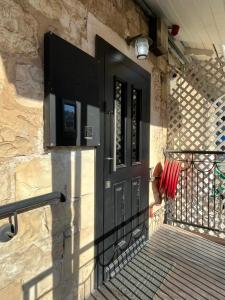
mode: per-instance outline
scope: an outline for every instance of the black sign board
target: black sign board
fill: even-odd
[[[99,145],[99,119],[100,115],[98,93],[98,78],[97,63],[95,59],[89,55],[63,39],[50,32],[45,34],[44,45],[45,98],[45,140],[47,146],[95,146]]]

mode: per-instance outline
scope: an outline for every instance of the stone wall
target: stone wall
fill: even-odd
[[[8,243],[0,243],[0,300],[65,299],[81,299],[90,292],[93,284],[93,263],[94,215],[94,194],[95,150],[65,149],[47,151],[43,146],[43,37],[45,32],[51,30],[93,56],[95,52],[94,38],[97,33],[110,43],[135,61],[134,51],[127,46],[124,39],[127,35],[135,35],[141,32],[147,32],[148,28],[144,15],[132,0],[0,0],[0,146],[0,176],[1,180],[0,197],[0,205],[47,193],[53,191],[62,191],[68,200],[65,204],[37,209],[18,216],[20,233]],[[165,143],[165,126],[164,119],[166,102],[161,91],[161,65],[152,55],[148,61],[138,63],[152,74],[151,131],[151,167],[162,159],[162,149]],[[0,224],[4,224],[7,220],[2,220]]]

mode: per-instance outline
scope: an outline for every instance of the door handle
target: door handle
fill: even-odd
[[[114,159],[111,157],[107,157],[104,159],[110,161]]]
[[[114,128],[113,129],[113,160],[112,158],[113,163],[112,164],[113,168],[113,172],[116,172],[116,137],[117,133],[116,128],[116,121],[117,117],[116,106],[115,99],[114,102],[114,120],[113,124]]]

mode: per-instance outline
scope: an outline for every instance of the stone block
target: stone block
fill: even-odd
[[[67,15],[61,16],[60,21],[61,24],[66,28],[68,33],[73,39],[76,44],[80,45],[81,43],[81,38],[86,39],[87,37],[87,16],[88,14],[87,3],[83,5],[80,1],[76,0],[77,1],[68,0],[64,0],[62,1],[66,11],[67,11]]]
[[[40,148],[39,132],[42,125],[42,119],[43,119],[41,115],[42,109],[32,108],[25,107],[16,102],[15,92],[9,84],[5,84],[1,93],[0,104],[1,111],[0,128],[0,162],[16,156],[27,155],[33,153],[37,153]]]
[[[33,16],[24,12],[24,11],[19,4],[12,0],[1,0],[0,21],[0,46],[3,51],[8,54],[19,54],[26,55],[32,57],[36,57],[38,54],[38,39],[37,41],[38,24]]]
[[[51,160],[49,155],[45,157],[35,158],[27,162],[24,162],[18,165],[16,169],[16,200],[20,200],[49,193],[52,191],[52,175]]]
[[[90,228],[86,228],[80,231],[80,246],[81,250],[83,248],[90,247],[90,245],[93,245],[94,237],[94,227],[88,227]]]
[[[71,153],[72,152],[64,150],[66,151],[52,151],[51,154],[51,159],[52,179],[52,190],[55,191],[59,191],[63,193],[64,193],[68,200],[70,199],[71,181]]]
[[[94,288],[94,261],[93,261],[83,266],[85,267],[80,268],[79,275],[79,290],[80,298],[78,299],[87,299],[90,295],[91,292]]]
[[[0,299],[3,300],[22,300],[22,294],[21,283],[18,281],[13,281],[12,283],[8,285],[1,289],[0,290]]]
[[[79,262],[80,269],[84,268],[86,265],[92,262],[93,262],[95,250],[94,252],[94,243],[90,243],[87,248],[83,249],[81,247],[80,251]]]
[[[73,229],[72,227],[67,230],[66,234],[64,234],[64,248],[62,266],[62,275],[63,281],[68,281],[72,276],[75,284],[79,283],[78,282],[79,274],[79,257],[80,253],[79,240],[79,232],[74,231],[74,227]]]
[[[94,194],[86,194],[88,195],[83,195],[80,200],[80,226],[81,230],[84,229],[88,228],[92,228],[94,231],[95,217],[95,198]]]
[[[62,299],[64,300],[68,300],[81,299],[83,298],[79,298],[78,293],[78,286],[77,282],[74,281],[74,277],[72,276],[69,280],[63,281],[62,280],[60,291],[61,296],[60,300]]]
[[[14,188],[15,184],[14,171],[14,167],[9,165],[10,164],[5,164],[1,166],[0,165],[0,170],[1,186],[0,201],[0,205],[6,204],[6,202],[10,202],[9,201],[14,199]]]
[[[42,211],[42,223],[43,225],[49,233],[50,235],[60,233],[64,231],[67,228],[71,226],[75,226],[78,231],[78,223],[75,222],[75,220],[77,212],[72,203],[68,200],[64,203],[60,203],[53,205],[44,207]]]
[[[83,151],[77,150],[79,151],[73,152],[71,154],[71,196],[72,198],[79,197],[82,195],[89,194],[93,194],[94,192],[95,176],[95,151],[93,150],[87,150]]]
[[[16,250],[14,247],[14,251],[7,256],[0,257],[1,273],[0,290],[6,286],[17,279],[23,276],[24,277],[34,276],[38,274],[47,268],[51,267],[52,261],[51,253],[45,253],[35,245],[31,245],[27,247],[25,245],[24,249],[17,248]]]
[[[23,106],[34,107],[42,108],[43,104],[42,102],[44,98],[43,77],[43,72],[41,68],[37,66],[29,64],[17,64],[16,67],[16,71],[15,86],[17,94],[17,96],[16,101]]]
[[[89,11],[97,17],[103,23],[107,25],[118,33],[119,35],[123,36],[125,35],[126,27],[126,18],[124,17],[123,10],[118,9],[118,8],[113,1],[97,0],[89,0]],[[87,0],[82,0],[83,4]]]
[[[37,13],[39,13],[43,14],[46,18],[51,19],[59,19],[64,12],[63,10],[63,6],[61,3],[61,1],[47,0],[37,0],[39,1],[33,0],[29,0],[27,1],[21,0],[22,3],[25,3],[26,6],[26,8],[28,3],[32,8],[36,10]]]
[[[36,300],[37,298],[43,299],[56,299],[55,296],[56,296],[55,291],[59,286],[60,285],[61,273],[61,267],[60,262],[55,263],[57,264],[54,263],[52,267],[49,268],[42,271],[41,273],[37,274],[32,274],[31,276],[27,276],[22,278],[23,284],[22,283],[23,295],[23,299]]]
[[[15,239],[19,242],[29,244],[35,241],[49,237],[49,233],[48,228],[46,224],[45,213],[43,208],[39,208],[41,209],[37,209],[18,215],[19,232]]]

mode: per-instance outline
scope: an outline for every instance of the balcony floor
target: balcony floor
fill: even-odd
[[[194,300],[207,299],[225,299],[225,247],[179,228],[167,225],[163,225],[155,232],[145,246],[132,261],[111,280],[105,283],[102,287],[95,291],[90,299],[97,299],[101,300],[106,299],[110,300],[115,299],[137,299],[141,300],[150,299],[159,299],[163,300],[172,299],[190,299]]]

